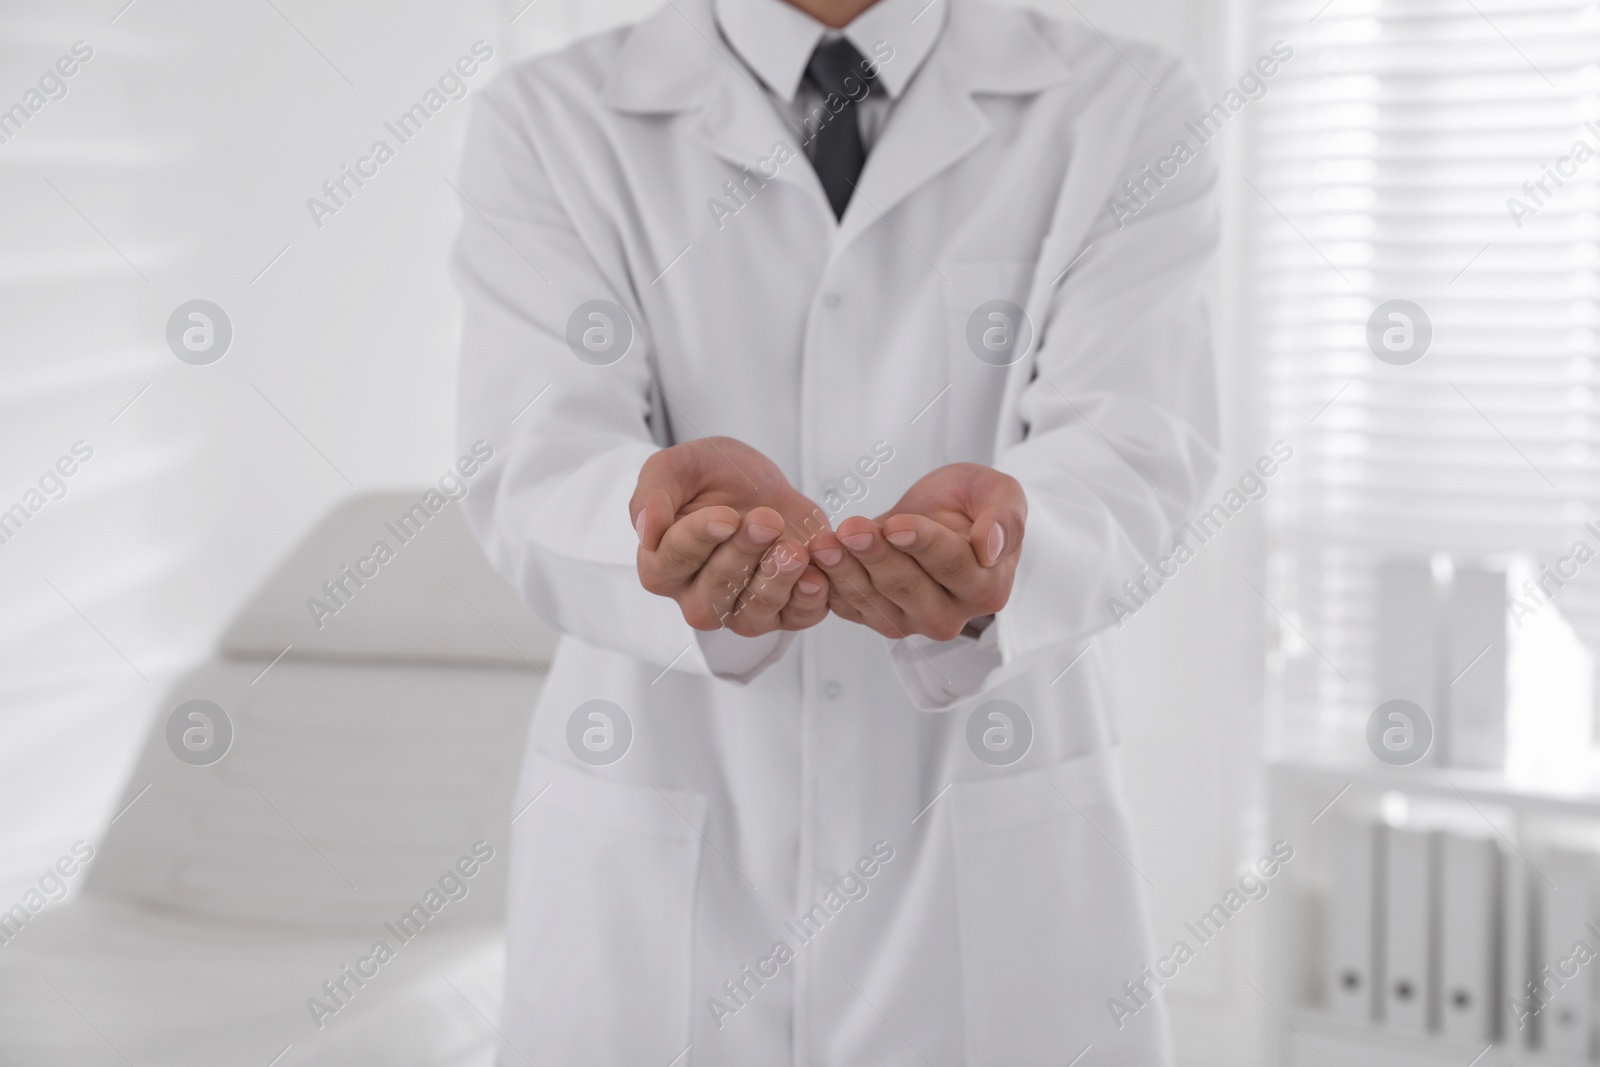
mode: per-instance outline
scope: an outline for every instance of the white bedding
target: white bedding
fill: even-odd
[[[367,1067],[483,1067],[492,1061],[503,971],[503,942],[497,928],[467,924],[431,927],[411,941],[319,1028],[305,1002],[314,995],[328,1002],[321,985],[370,949],[384,929],[308,935],[266,926],[203,922],[149,911],[90,895],[42,912],[0,951],[0,1065],[11,1067],[212,1067],[243,1065],[284,1067],[358,1064]]]

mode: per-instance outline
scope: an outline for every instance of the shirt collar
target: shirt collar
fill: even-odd
[[[788,103],[793,101],[811,56],[821,38],[835,32],[784,0],[714,0],[715,17],[720,31],[754,74],[775,94]],[[888,45],[892,53],[878,65],[877,82],[892,99],[900,95],[936,45],[945,22],[949,0],[879,0],[840,31],[866,59],[875,59]]]

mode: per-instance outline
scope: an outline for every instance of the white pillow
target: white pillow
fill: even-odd
[[[272,574],[221,637],[221,649],[228,657],[273,659],[289,647],[288,657],[365,657],[482,662],[546,668],[558,636],[529,612],[513,589],[491,569],[464,521],[460,505],[425,487],[412,490],[363,494],[346,500],[318,522]],[[388,554],[374,551],[381,542]]]

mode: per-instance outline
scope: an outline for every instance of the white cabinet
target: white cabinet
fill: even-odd
[[[1600,782],[1562,791],[1545,782],[1518,783],[1497,772],[1280,760],[1270,766],[1270,835],[1293,845],[1297,860],[1285,866],[1283,898],[1272,912],[1261,993],[1274,1010],[1265,1014],[1279,1063],[1340,1067],[1422,1067],[1426,1065],[1564,1067],[1600,1064],[1600,917],[1595,872],[1600,850]],[[1376,995],[1360,988],[1365,973]]]

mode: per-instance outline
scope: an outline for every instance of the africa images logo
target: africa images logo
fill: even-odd
[[[224,709],[212,701],[201,699],[185,701],[173,710],[169,716],[164,736],[171,752],[183,762],[193,766],[208,766],[221,760],[231,747],[234,736],[232,721]]]
[[[1406,766],[1420,761],[1429,751],[1433,738],[1431,718],[1423,708],[1410,700],[1393,699],[1380,704],[1369,717],[1365,735],[1369,748],[1378,759],[1393,766]]]
[[[594,699],[579,705],[568,718],[566,733],[569,748],[579,760],[592,766],[607,766],[620,760],[631,747],[633,736],[632,720],[618,704],[604,699]]]

